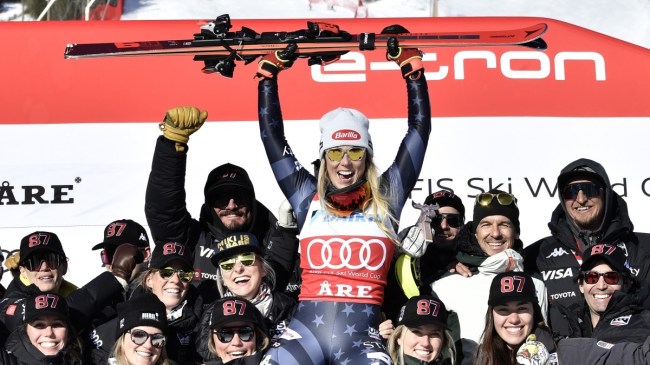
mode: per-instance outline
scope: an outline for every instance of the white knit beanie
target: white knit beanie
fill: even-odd
[[[320,124],[321,137],[319,153],[322,158],[327,149],[339,146],[353,146],[364,147],[372,157],[373,151],[371,138],[368,130],[369,126],[369,121],[367,117],[358,110],[340,107],[325,114],[320,120]]]

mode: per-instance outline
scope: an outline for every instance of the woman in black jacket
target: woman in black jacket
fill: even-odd
[[[549,358],[554,358],[555,346],[551,332],[545,324],[539,304],[532,278],[529,274],[523,272],[511,271],[496,275],[493,279],[490,288],[484,331],[481,337],[481,342],[476,350],[473,361],[473,365],[506,365],[529,364],[546,364]]]
[[[229,297],[216,300],[211,307],[208,331],[203,333],[201,337],[207,338],[209,350],[215,360],[208,361],[205,365],[256,365],[261,363],[264,352],[270,344],[268,333],[263,316],[252,303],[242,298]]]
[[[454,342],[448,327],[447,320],[448,314],[443,302],[430,295],[419,295],[409,299],[401,309],[396,328],[387,341],[388,351],[395,365],[453,365],[456,358],[456,352]]]
[[[211,259],[213,264],[217,269],[216,280],[221,298],[244,298],[251,302],[263,316],[264,325],[269,331],[268,335],[272,338],[276,328],[283,327],[289,319],[295,305],[294,299],[275,288],[276,280],[274,268],[264,258],[264,248],[253,234],[246,233],[235,233],[228,236],[214,246],[215,252]],[[208,350],[208,336],[201,335],[198,340],[199,351],[205,361],[214,360],[214,354]],[[201,334],[208,333],[213,306],[205,310],[201,323]]]
[[[44,292],[25,298],[22,315],[25,323],[14,331],[9,337],[5,344],[5,349],[0,350],[0,364],[33,365],[82,365],[80,341],[76,338],[75,330],[71,327],[68,307],[65,299],[52,292]]]
[[[199,325],[203,310],[203,298],[198,295],[195,287],[190,284],[194,277],[194,271],[192,265],[192,252],[184,245],[174,242],[167,242],[156,245],[150,263],[150,268],[141,275],[141,285],[133,294],[132,298],[138,297],[143,292],[152,293],[165,305],[167,322],[167,331],[168,337],[165,347],[169,359],[179,364],[199,364],[203,362],[196,349],[196,332]],[[113,344],[117,318],[99,326],[90,336],[92,361],[96,364],[105,364],[110,349]]]

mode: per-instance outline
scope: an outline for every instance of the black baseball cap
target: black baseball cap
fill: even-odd
[[[488,305],[493,307],[497,305],[502,305],[512,301],[529,302],[535,304],[539,304],[533,280],[529,273],[514,271],[502,273],[495,276],[492,281],[489,294]]]
[[[447,206],[452,207],[459,211],[464,220],[465,214],[465,208],[460,197],[456,195],[452,192],[448,190],[441,190],[431,194],[425,199],[424,204],[429,205],[438,204],[439,207],[445,207]]]
[[[43,231],[37,231],[32,233],[31,233],[21,239],[20,250],[20,259],[21,263],[35,253],[40,253],[51,252],[66,257],[60,240],[55,233]]]
[[[147,233],[143,226],[133,220],[127,219],[122,219],[111,222],[104,228],[104,240],[100,243],[94,246],[91,250],[110,249],[113,251],[120,245],[124,243],[128,243],[138,247],[149,247],[149,238]]]
[[[261,313],[254,304],[244,298],[234,297],[225,297],[215,301],[212,308],[209,325],[211,329],[215,329],[223,327],[229,323],[238,322],[250,323],[262,329],[264,333],[267,333],[265,320]]]
[[[410,298],[401,309],[398,319],[398,325],[404,325],[408,327],[414,327],[431,324],[440,326],[444,328],[448,328],[447,321],[447,310],[443,302],[436,298],[430,295],[418,295]]]
[[[69,324],[69,310],[66,299],[53,292],[41,292],[36,294],[31,295],[25,299],[24,311],[23,315],[24,319],[23,322],[28,323],[39,317],[47,315],[54,315]]]
[[[254,188],[247,172],[243,168],[233,164],[227,163],[214,168],[209,174],[204,189],[205,202],[210,204],[213,202],[215,193],[226,187],[231,187],[248,191],[251,195],[252,200],[254,200]]]
[[[193,269],[193,256],[192,251],[190,248],[183,244],[175,242],[167,242],[165,243],[157,243],[153,251],[151,259],[149,263],[149,268],[157,268],[159,269],[167,267],[168,263],[174,260],[179,260],[188,268]]]
[[[614,244],[601,243],[587,248],[584,252],[582,258],[581,271],[587,271],[593,267],[593,262],[599,259],[604,261],[616,271],[630,276],[631,274],[624,250],[620,247]]]
[[[253,234],[240,232],[238,233],[234,233],[227,236],[216,244],[214,248],[214,254],[211,258],[212,264],[216,267],[218,267],[218,263],[222,260],[242,253],[253,252],[263,256],[265,250],[264,248]]]

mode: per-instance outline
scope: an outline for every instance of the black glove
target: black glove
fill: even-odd
[[[111,265],[111,272],[117,277],[123,279],[127,282],[131,282],[131,277],[136,265],[144,261],[144,254],[134,245],[125,243],[118,246],[113,256],[113,259]]]
[[[274,52],[266,55],[258,62],[258,70],[256,75],[256,79],[275,78],[279,72],[292,66],[297,56],[296,52],[298,48],[297,43],[289,43],[283,50]]]
[[[395,37],[389,37],[387,44],[387,52],[386,56],[387,60],[396,62],[400,67],[403,77],[406,78],[417,73],[419,71],[423,69],[422,56],[422,52],[416,48],[403,48],[399,47],[399,40]],[[395,24],[387,27],[382,30],[382,34],[391,34],[410,33],[407,29],[400,25]]]

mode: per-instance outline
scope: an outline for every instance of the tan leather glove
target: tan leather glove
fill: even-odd
[[[179,144],[187,144],[189,140],[190,135],[197,131],[203,124],[207,118],[209,112],[205,111],[201,111],[197,107],[187,106],[176,107],[167,111],[163,121],[159,125],[159,127],[163,132],[164,137],[170,140],[177,142],[177,150],[183,151],[185,147]]]

